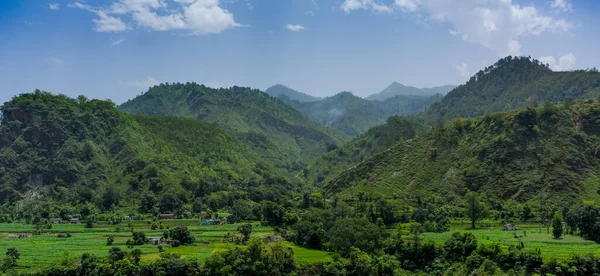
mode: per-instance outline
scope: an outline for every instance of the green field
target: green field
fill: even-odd
[[[421,239],[428,241],[432,241],[440,245],[444,243],[451,236],[453,232],[471,232],[476,236],[478,243],[487,245],[498,244],[506,248],[512,245],[517,246],[522,241],[526,250],[534,250],[539,247],[545,262],[555,258],[560,261],[564,261],[576,254],[582,255],[590,253],[600,254],[600,245],[592,241],[584,239],[578,236],[568,235],[564,235],[558,240],[553,238],[551,232],[548,234],[546,228],[541,228],[541,224],[521,223],[514,224],[521,229],[514,231],[502,231],[502,226],[495,226],[497,223],[490,227],[483,227],[473,230],[470,229],[470,224],[466,223],[453,223],[450,231],[442,233],[424,233],[420,235]],[[516,234],[520,238],[515,238]]]
[[[3,223],[0,226],[0,252],[5,252],[7,248],[15,247],[21,255],[18,261],[18,272],[34,271],[66,261],[73,262],[77,261],[83,253],[89,253],[101,257],[107,257],[109,249],[116,246],[126,251],[130,251],[124,243],[132,236],[130,231],[115,232],[115,227],[127,228],[127,223],[116,225],[99,224],[90,229],[86,229],[83,224],[74,225],[64,224],[55,224],[51,230],[47,230],[44,234],[22,239],[8,238],[9,233],[34,232],[34,225],[13,223],[9,224]],[[173,248],[167,245],[163,245],[166,252],[179,254],[184,258],[194,257],[204,261],[214,250],[218,249],[236,247],[234,243],[222,243],[223,236],[228,232],[235,233],[237,228],[242,223],[217,226],[197,226],[197,220],[164,220],[174,227],[179,225],[186,226],[196,238],[196,242],[192,245]],[[297,262],[309,262],[326,261],[331,258],[329,253],[300,247],[288,244],[293,248]],[[147,261],[159,258],[159,252],[157,246],[148,244],[141,246],[134,246],[144,253],[142,260]],[[151,230],[150,225],[145,221],[138,221],[133,224],[133,230],[145,232],[147,236],[161,236],[164,230]],[[265,237],[273,234],[273,228],[263,226],[254,221],[252,237]],[[108,236],[114,236],[115,241],[112,246],[106,246]],[[58,238],[57,233],[71,233],[71,238]]]

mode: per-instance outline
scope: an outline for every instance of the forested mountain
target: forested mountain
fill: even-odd
[[[410,203],[420,197],[435,197],[448,202],[463,196],[469,191],[478,192],[490,201],[512,199],[522,202],[533,200],[551,199],[555,202],[572,203],[587,200],[598,200],[598,163],[600,144],[600,130],[598,126],[600,119],[600,105],[596,103],[585,103],[557,105],[547,102],[542,107],[495,113],[474,119],[457,119],[445,127],[437,127],[433,130],[398,144],[366,160],[359,165],[348,170],[325,184],[324,191],[328,196],[335,195],[342,198],[351,198],[360,194],[382,196]]]
[[[198,120],[165,116],[131,115],[119,111],[112,102],[85,99],[82,95],[76,100],[63,96],[37,91],[30,94],[23,94],[2,105],[2,120],[0,128],[0,204],[6,201],[16,202],[27,212],[38,212],[48,200],[74,205],[92,202],[101,208],[108,209],[121,205],[127,206],[142,199],[149,203],[145,212],[154,212],[151,208],[159,208],[156,204],[156,198],[170,197],[178,206],[163,204],[159,209],[163,212],[174,212],[180,210],[181,204],[192,203],[196,197],[206,200],[210,196],[214,205],[227,205],[230,197],[247,198],[258,201],[265,199],[282,199],[299,185],[290,183],[271,166],[260,158],[251,148],[217,125]]]
[[[280,100],[274,98],[263,92],[254,89],[238,87],[215,89],[194,83],[178,84],[162,84],[154,87],[145,93],[121,105],[119,109],[130,113],[156,115],[170,115],[187,117],[215,123],[228,130],[240,139],[251,145],[262,158],[277,166],[292,172],[301,170],[308,162],[325,153],[327,148],[335,145],[339,142],[336,137],[326,131],[324,127],[306,118],[299,112]]]
[[[310,102],[286,101],[292,106],[311,119],[325,126],[336,130],[344,134],[348,137],[353,137],[362,134],[374,126],[385,123],[388,117],[396,115],[413,115],[421,112],[431,104],[437,101],[441,100],[441,96],[437,95],[429,97],[415,96],[396,96],[386,100],[385,102],[367,100],[356,96],[349,92],[342,92],[331,97],[328,97],[318,101]]]
[[[456,87],[455,85],[448,85],[429,88],[418,88],[410,86],[406,86],[397,82],[394,82],[380,92],[367,97],[365,98],[369,100],[384,101],[390,98],[401,95],[406,96],[425,96],[423,97],[433,96],[439,94],[444,95]]]
[[[369,129],[367,132],[356,137],[349,142],[324,155],[311,164],[305,172],[305,177],[308,183],[319,187],[347,169],[356,165],[368,158],[378,153],[388,149],[400,141],[414,138],[419,133],[425,132],[428,128],[420,117],[392,116],[387,119],[386,123]]]
[[[526,57],[509,57],[501,59],[493,65],[488,67],[474,75],[467,83],[456,88],[447,94],[442,101],[431,106],[425,113],[426,119],[430,122],[461,117],[473,117],[483,115],[487,112],[505,111],[529,106],[549,100],[553,102],[561,102],[569,100],[595,98],[600,94],[600,74],[595,70],[580,70],[568,72],[554,72],[545,65],[536,60]]]
[[[308,102],[320,100],[322,98],[312,96],[295,90],[280,84],[276,84],[266,89],[265,93],[277,98],[283,98],[296,101],[303,102]]]

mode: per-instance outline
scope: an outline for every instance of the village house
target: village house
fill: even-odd
[[[154,236],[152,237],[148,237],[148,243],[155,245],[158,245],[163,243],[164,242],[164,238],[161,236]]]
[[[177,219],[177,215],[173,214],[159,214],[159,219]]]
[[[505,231],[514,231],[519,230],[519,227],[518,227],[513,224],[505,224],[507,225],[503,226],[502,230]]]
[[[61,218],[50,218],[48,219],[50,223],[55,224],[59,224],[63,221],[62,220]]]
[[[33,236],[33,234],[29,233],[16,233],[14,234],[10,234],[9,233],[8,238],[20,238],[18,239],[25,238],[29,238]]]
[[[201,220],[200,224],[198,225],[220,225],[228,223],[226,218],[221,218],[223,219],[205,219]]]
[[[78,224],[80,223],[80,219],[77,217],[73,217],[72,219],[71,217],[70,224]]]

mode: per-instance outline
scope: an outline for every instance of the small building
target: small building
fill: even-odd
[[[159,214],[159,219],[177,219],[177,215],[173,214]]]
[[[222,224],[222,220],[218,219],[205,219],[200,222],[200,225],[220,225]]]
[[[60,218],[49,218],[48,221],[53,224],[60,224],[62,221],[62,219]]]
[[[148,242],[149,244],[158,245],[163,243],[164,242],[164,238],[161,236],[155,236],[153,237],[148,237]]]
[[[72,219],[71,217],[70,224],[78,224],[80,223],[80,219],[77,217],[73,217]]]
[[[518,227],[513,224],[505,224],[507,225],[503,226],[502,230],[505,231],[514,231],[519,230],[519,227]]]
[[[17,234],[8,234],[8,238],[10,239],[19,238],[19,235]]]
[[[200,218],[202,219],[207,218],[207,212],[205,211],[201,211],[200,214]]]
[[[24,238],[30,238],[34,235],[31,233],[19,233],[17,234],[19,239]]]
[[[134,217],[132,216],[125,216],[124,215],[123,220],[127,221],[134,220]]]

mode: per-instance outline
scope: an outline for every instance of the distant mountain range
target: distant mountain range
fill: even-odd
[[[266,89],[265,92],[270,95],[277,98],[286,98],[290,100],[293,100],[301,102],[310,102],[319,100],[322,98],[312,96],[298,91],[290,88],[286,86],[280,84],[276,84]]]
[[[448,85],[429,88],[418,88],[411,86],[406,86],[397,82],[394,82],[380,92],[379,93],[370,95],[365,99],[372,100],[383,101],[393,97],[401,95],[406,96],[432,96],[438,94],[444,95],[456,87],[455,85]]]

